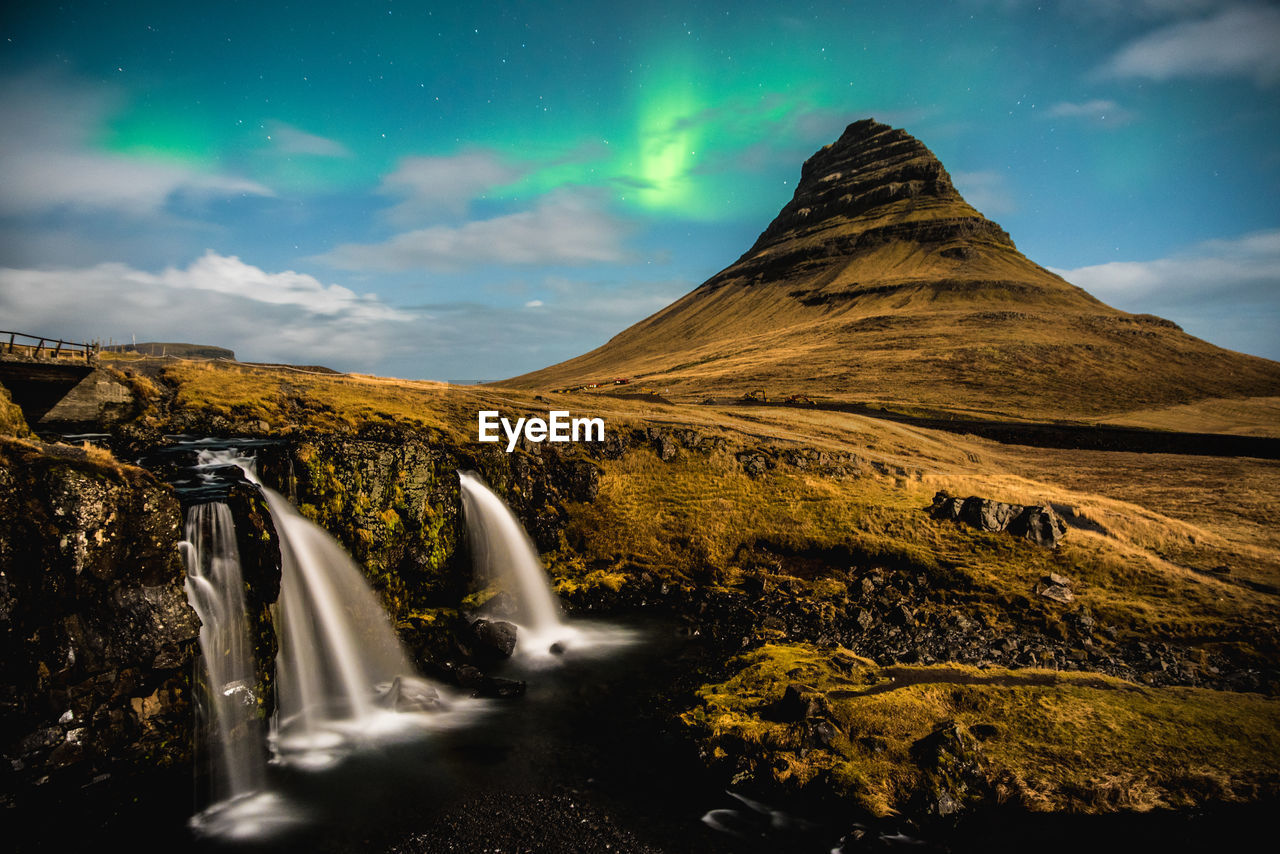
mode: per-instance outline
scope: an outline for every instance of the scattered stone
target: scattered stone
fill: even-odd
[[[927,511],[932,518],[965,523],[984,531],[997,532],[1003,531],[1049,548],[1056,547],[1065,535],[1067,526],[1049,505],[1029,506],[1010,504],[976,496],[961,499],[939,490]]]
[[[552,643],[549,648],[549,653],[556,655],[561,655],[565,652],[566,648],[563,642],[558,641]]]
[[[1039,591],[1040,596],[1065,604],[1071,604],[1074,600],[1074,594],[1070,588],[1064,585],[1057,584],[1053,584],[1041,588]]]

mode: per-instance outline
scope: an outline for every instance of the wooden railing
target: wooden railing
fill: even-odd
[[[4,354],[39,359],[77,359],[82,358],[87,362],[92,361],[98,351],[98,345],[81,342],[76,342],[10,331],[0,331],[0,351]]]

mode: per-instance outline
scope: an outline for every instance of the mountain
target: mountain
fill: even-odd
[[[813,398],[1006,417],[1085,418],[1214,398],[1280,395],[1280,363],[1225,350],[1186,334],[1172,321],[1115,310],[1023,256],[1003,229],[968,204],[955,189],[945,168],[926,146],[906,132],[868,119],[850,124],[841,137],[806,160],[793,198],[743,256],[687,295],[583,356],[504,382],[515,387],[557,389],[624,377],[675,400],[738,396],[760,388],[773,398],[799,393]]]

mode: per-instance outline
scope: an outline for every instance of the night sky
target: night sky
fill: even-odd
[[[1024,253],[1121,309],[1159,313],[1218,345],[1280,359],[1280,7],[1271,3],[1202,0],[892,3],[470,3],[166,3],[35,3],[7,6],[0,24],[0,327],[73,339],[189,341],[231,347],[242,360],[301,362],[406,377],[467,381],[511,376],[580,354],[680,296],[740,256],[790,197],[803,159],[867,115],[909,130],[939,155],[967,200],[1006,228]]]

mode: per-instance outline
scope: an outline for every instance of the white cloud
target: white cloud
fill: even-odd
[[[1057,118],[1078,119],[1096,122],[1099,126],[1110,127],[1117,127],[1127,123],[1133,119],[1133,113],[1111,100],[1095,99],[1082,102],[1061,102],[1051,105],[1043,114],[1049,118]]]
[[[1223,76],[1252,78],[1259,86],[1272,86],[1280,80],[1280,9],[1266,5],[1234,5],[1207,19],[1181,21],[1169,24],[1140,38],[1123,48],[1101,68],[1103,76],[1146,78],[1161,81],[1180,77]]]
[[[379,189],[380,193],[401,200],[385,213],[390,222],[402,225],[413,225],[439,219],[443,216],[463,214],[473,200],[496,188],[511,184],[528,174],[529,167],[508,162],[495,152],[478,150],[451,156],[431,157],[408,157],[401,160],[395,171],[385,177]]]
[[[1004,175],[994,171],[975,171],[973,172],[956,172],[951,174],[954,185],[968,203],[988,217],[1003,215],[1015,211],[1017,207]]]
[[[540,308],[544,306],[543,300],[535,299],[534,300],[530,300],[525,303],[525,308]]]
[[[335,140],[306,132],[296,127],[280,121],[271,121],[266,124],[268,138],[280,153],[329,157],[351,157],[352,153],[346,146]]]
[[[372,272],[397,272],[418,269],[448,271],[486,265],[575,265],[623,260],[627,256],[621,244],[627,226],[605,209],[596,193],[565,190],[540,199],[533,209],[455,226],[434,226],[401,233],[379,244],[344,244],[315,259],[336,268]]]
[[[114,90],[74,85],[62,77],[37,72],[0,81],[0,116],[5,116],[0,141],[0,214],[37,214],[53,210],[102,211],[138,216],[159,213],[169,200],[182,196],[201,198],[272,194],[268,188],[237,176],[204,171],[183,163],[98,151],[91,142],[109,116],[117,109],[122,99]]]
[[[338,356],[350,365],[373,366],[388,347],[387,343],[414,315],[338,285],[326,285],[311,276],[293,271],[270,273],[238,259],[210,251],[183,269],[170,267],[156,274],[113,262],[80,269],[48,270],[0,268],[0,312],[24,329],[57,330],[57,335],[85,340],[127,339],[191,341],[231,347],[244,359],[313,362]]]
[[[1193,333],[1221,345],[1274,358],[1280,358],[1280,229],[1251,233],[1234,239],[1209,241],[1169,257],[1146,261],[1121,261],[1054,272],[1104,301],[1127,311],[1152,313],[1171,318]]]

